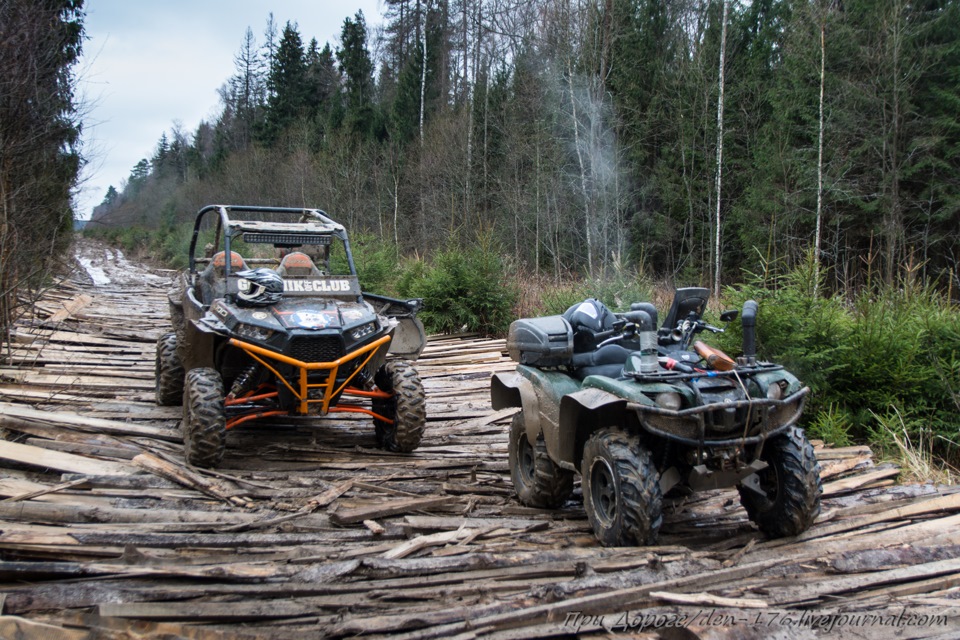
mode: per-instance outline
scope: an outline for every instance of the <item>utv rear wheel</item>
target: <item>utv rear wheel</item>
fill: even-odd
[[[374,419],[378,446],[386,450],[396,452],[411,452],[419,446],[425,428],[426,414],[426,403],[422,383],[414,367],[407,362],[399,361],[390,361],[383,365],[375,376],[375,383],[380,390],[394,395],[390,399],[375,399],[372,404],[373,411],[385,418],[392,420],[392,424],[382,420]]]
[[[612,428],[598,431],[589,438],[584,449],[582,468],[582,484],[585,510],[596,537],[605,546],[647,545],[655,543],[662,521],[662,497],[658,473],[647,450],[641,446],[637,437],[628,435],[621,430]]]
[[[820,498],[822,491],[819,466],[812,447],[802,430],[794,427],[764,445],[761,457],[769,466],[756,474],[757,482],[753,485],[744,486],[749,480],[738,487],[742,504],[750,518],[762,532],[773,538],[798,535],[809,528],[820,513]]]
[[[183,420],[181,425],[183,434],[186,461],[193,465],[203,467],[214,467],[223,459],[226,443],[226,436],[223,383],[219,373],[211,368],[197,368],[188,372],[186,376]]]
[[[573,473],[558,466],[550,458],[542,435],[538,436],[536,443],[532,446],[527,437],[523,412],[514,415],[511,425],[508,455],[511,476],[516,494],[524,505],[537,508],[558,508],[568,499],[573,490]]]
[[[176,406],[182,401],[184,385],[184,368],[177,353],[178,342],[176,333],[170,332],[161,336],[157,343],[155,369],[155,376],[156,380],[155,389],[156,403],[161,406]]]

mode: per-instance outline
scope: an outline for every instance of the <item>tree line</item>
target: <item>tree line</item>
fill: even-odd
[[[0,0],[0,331],[5,335],[12,320],[29,301],[28,291],[42,283],[63,256],[73,229],[74,215],[71,205],[71,198],[83,160],[80,148],[80,116],[75,98],[74,66],[80,55],[83,36],[83,0]]]
[[[626,265],[685,285],[735,279],[742,273],[791,269],[810,258],[827,273],[825,288],[848,291],[875,282],[893,283],[908,268],[949,287],[956,278],[960,244],[960,0],[386,0],[380,28],[371,28],[361,12],[345,19],[336,45],[306,42],[293,21],[280,27],[270,15],[260,40],[248,28],[234,57],[236,73],[222,85],[220,116],[189,133],[179,125],[162,135],[151,158],[140,161],[118,191],[112,187],[93,217],[98,225],[176,225],[208,202],[322,207],[353,230],[369,231],[404,254],[498,239],[501,251],[526,272],[560,279],[572,273],[594,277]]]

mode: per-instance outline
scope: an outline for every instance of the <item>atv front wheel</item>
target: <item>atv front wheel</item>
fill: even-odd
[[[770,466],[756,474],[757,480],[753,483],[748,479],[738,487],[742,504],[750,518],[760,530],[772,538],[798,535],[810,527],[820,512],[820,498],[822,491],[819,466],[812,446],[801,429],[793,427],[786,433],[766,443],[760,457]]]
[[[380,448],[395,452],[411,452],[419,446],[425,428],[426,414],[426,403],[422,383],[414,367],[406,361],[388,361],[375,374],[375,385],[382,391],[394,394],[390,399],[373,399],[372,410],[385,418],[392,420],[392,424],[382,420],[374,419],[377,443]]]
[[[608,428],[594,433],[585,444],[582,465],[582,485],[585,510],[596,537],[605,547],[655,544],[662,521],[662,496],[658,473],[647,450],[641,446],[636,436],[630,436],[618,429]]]
[[[181,425],[184,442],[185,459],[190,464],[202,467],[214,467],[222,460],[226,445],[226,433],[223,384],[220,374],[213,368],[197,368],[189,371],[186,376],[183,419]]]
[[[516,494],[524,505],[537,508],[558,508],[568,499],[573,490],[573,473],[558,466],[550,459],[542,434],[538,438],[535,445],[531,445],[527,437],[523,414],[522,410],[514,415],[511,425],[508,455],[511,476]]]
[[[162,335],[158,340],[156,350],[155,373],[156,382],[155,387],[156,403],[161,406],[175,406],[182,401],[184,385],[184,368],[177,352],[178,341],[176,333],[170,332]]]

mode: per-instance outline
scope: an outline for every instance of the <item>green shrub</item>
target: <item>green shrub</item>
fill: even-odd
[[[491,335],[504,333],[513,319],[513,309],[517,299],[517,287],[508,280],[505,262],[500,255],[481,246],[463,249],[450,248],[436,255],[430,265],[419,260],[408,263],[397,284],[401,296],[424,298],[424,306],[419,316],[430,332],[478,332]]]

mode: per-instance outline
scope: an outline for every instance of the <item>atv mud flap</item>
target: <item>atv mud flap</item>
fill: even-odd
[[[806,398],[810,391],[809,387],[804,387],[792,395],[780,400],[755,398],[720,404],[711,404],[679,411],[635,403],[628,403],[627,408],[636,411],[641,426],[654,435],[687,445],[699,447],[720,447],[757,444],[788,429],[796,423],[802,414]],[[734,428],[728,438],[707,435],[708,422],[711,412],[746,409],[750,416],[745,428]]]
[[[310,413],[311,405],[318,405],[318,413],[325,415],[329,412],[334,411],[367,413],[381,420],[390,421],[382,416],[375,415],[371,411],[357,407],[331,408],[332,399],[342,393],[371,398],[376,397],[387,398],[391,395],[377,391],[365,391],[349,388],[350,383],[383,346],[385,349],[391,338],[389,334],[334,361],[313,363],[305,362],[232,338],[230,344],[244,351],[253,359],[271,371],[294,396],[298,404],[296,413],[302,415]],[[354,368],[353,373],[337,386],[337,375],[341,366],[362,358],[361,362]],[[271,361],[280,363],[297,368],[297,374],[292,382],[278,372]],[[327,371],[326,379],[321,382],[309,382],[309,373],[317,371]],[[274,415],[287,412],[273,412]]]

